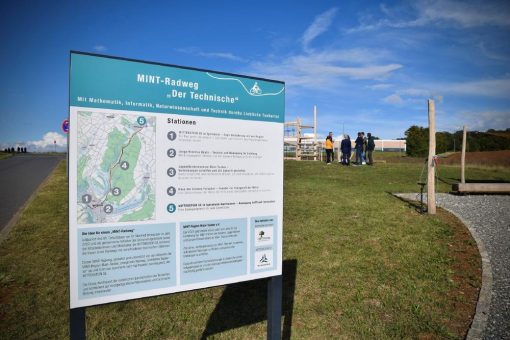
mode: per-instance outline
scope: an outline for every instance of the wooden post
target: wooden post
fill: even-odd
[[[301,127],[301,121],[299,117],[298,117],[296,121],[296,134],[297,138],[296,153],[296,160],[302,160],[301,155],[301,149],[302,137],[301,132],[302,134]]]
[[[314,105],[314,121],[313,125],[314,129],[314,142],[313,146],[315,150],[314,151],[314,159],[316,162],[317,158],[317,120],[317,107],[318,106]]]
[[[463,127],[463,137],[462,144],[461,163],[461,183],[464,184],[465,182],[465,159],[467,132],[467,127],[465,124]]]
[[[435,105],[433,100],[429,99],[428,102],[428,109],[429,131],[429,144],[428,167],[427,194],[428,214],[436,214],[435,186],[435,162],[434,158],[436,151],[435,128]]]

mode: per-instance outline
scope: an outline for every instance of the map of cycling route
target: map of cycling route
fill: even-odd
[[[78,137],[77,202],[77,221],[82,224],[149,220],[154,219],[155,203],[155,142],[156,122],[155,117],[151,117],[123,114],[107,114],[99,112],[87,112],[79,111],[78,116]]]

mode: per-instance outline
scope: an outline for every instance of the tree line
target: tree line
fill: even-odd
[[[467,131],[466,152],[485,151],[510,150],[510,128],[504,130],[498,130],[490,129],[485,132],[475,131]],[[429,129],[422,127],[413,125],[405,132],[406,140],[406,152],[408,156],[419,157],[428,156]],[[436,132],[436,153],[439,154],[446,152],[450,152],[461,151],[463,131],[460,130],[453,133],[447,132]]]

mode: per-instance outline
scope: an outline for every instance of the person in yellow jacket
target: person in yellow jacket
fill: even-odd
[[[327,135],[325,143],[326,155],[326,162],[328,165],[331,164],[331,163],[333,159],[333,146],[334,142],[332,136],[332,132],[329,132],[328,137]]]

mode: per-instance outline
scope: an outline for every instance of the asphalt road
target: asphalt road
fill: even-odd
[[[16,213],[30,197],[31,195],[56,166],[65,156],[52,156],[44,155],[26,154],[24,155],[19,155],[6,159],[0,160],[0,230],[2,230]]]

